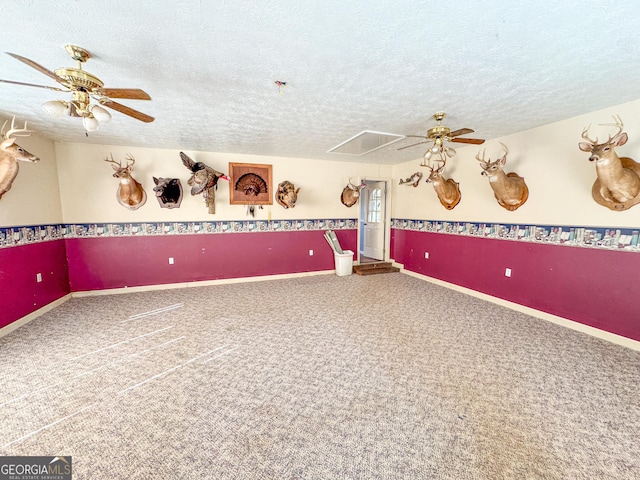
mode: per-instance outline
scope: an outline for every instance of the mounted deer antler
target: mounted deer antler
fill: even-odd
[[[629,140],[627,134],[623,132],[623,123],[619,116],[614,116],[614,124],[601,124],[602,126],[614,126],[618,131],[612,138],[610,134],[608,140],[601,144],[598,143],[598,139],[592,140],[588,135],[589,126],[583,129],[581,136],[586,141],[578,144],[580,150],[591,153],[588,161],[595,161],[597,177],[592,188],[592,196],[596,202],[613,210],[620,211],[627,209],[640,202],[640,164],[627,157],[618,157],[614,148],[623,145]]]
[[[492,163],[490,159],[485,161],[485,150],[482,150],[482,157],[480,157],[480,151],[475,157],[480,163],[483,170],[481,174],[489,178],[490,185],[494,192],[494,196],[502,207],[510,211],[514,211],[526,202],[528,198],[528,189],[523,177],[521,177],[513,172],[506,174],[503,169],[506,163],[506,158],[509,151],[505,144],[500,142],[504,150],[504,155]]]
[[[0,199],[11,188],[12,184],[18,173],[19,169],[18,161],[23,161],[36,163],[40,160],[37,156],[30,153],[15,143],[15,136],[29,136],[31,131],[27,130],[27,124],[26,120],[23,128],[15,128],[15,117],[13,117],[9,131],[5,132],[7,121],[5,121],[0,132],[3,140],[0,143]]]
[[[430,159],[425,159],[425,163],[419,165],[428,169],[430,173],[425,183],[431,183],[435,191],[440,202],[447,210],[451,210],[460,202],[461,194],[458,183],[451,178],[447,179],[443,177],[442,173],[446,165],[446,160],[443,158],[435,161],[443,164],[437,168],[432,167]]]
[[[146,201],[146,193],[141,184],[134,179],[131,175],[135,161],[134,157],[129,154],[125,157],[127,164],[123,167],[120,161],[116,162],[111,154],[111,159],[105,157],[104,162],[113,163],[112,167],[115,171],[112,177],[119,178],[119,186],[116,195],[117,200],[121,205],[130,210],[135,210],[142,206]]]

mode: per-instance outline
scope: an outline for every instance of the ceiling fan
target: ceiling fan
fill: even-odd
[[[461,138],[460,136],[475,132],[469,128],[464,128],[453,131],[448,127],[440,124],[446,116],[446,112],[437,112],[432,116],[438,124],[427,131],[426,135],[406,135],[406,137],[424,138],[425,140],[413,144],[398,148],[400,150],[412,147],[416,145],[433,142],[433,146],[424,154],[425,160],[428,160],[434,154],[440,154],[442,159],[444,155],[452,158],[456,153],[454,149],[446,145],[445,142],[452,142],[472,144],[480,144],[484,143],[485,139],[469,138]]]
[[[104,88],[104,83],[98,78],[82,69],[82,64],[91,57],[90,53],[82,48],[72,45],[66,45],[65,48],[73,60],[77,60],[77,68],[60,68],[52,71],[29,59],[13,53],[5,52],[9,55],[53,79],[65,88],[61,88],[0,79],[0,82],[19,85],[42,88],[60,92],[71,93],[73,98],[68,102],[59,100],[50,101],[43,104],[44,110],[52,116],[59,117],[66,115],[82,118],[84,127],[88,131],[98,130],[99,122],[106,123],[111,119],[110,113],[99,105],[105,106],[143,122],[151,122],[155,119],[148,115],[116,102],[111,98],[142,100],[151,100],[150,96],[141,89],[119,88]],[[92,104],[91,99],[95,100],[99,104]]]

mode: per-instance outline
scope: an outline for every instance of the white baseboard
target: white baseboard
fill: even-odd
[[[401,272],[416,278],[448,288],[478,298],[506,307],[513,310],[575,330],[607,341],[633,350],[640,351],[640,342],[577,322],[502,299],[464,287],[414,272],[405,270],[403,265],[394,262],[394,266],[401,268]]]
[[[335,270],[325,270],[323,271],[304,272],[296,273],[271,275],[213,280],[154,285],[129,287],[118,288],[102,290],[80,291],[71,293],[71,297],[82,297],[106,295],[119,294],[131,292],[142,292],[147,291],[197,287],[203,286],[229,284],[254,282],[263,281],[303,277],[320,275],[335,274]]]
[[[25,316],[1,328],[0,329],[0,338],[6,335],[20,327],[28,323],[43,314],[59,306],[71,298],[72,298],[72,294],[68,294]]]

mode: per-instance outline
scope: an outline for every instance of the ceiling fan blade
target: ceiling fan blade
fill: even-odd
[[[0,79],[0,82],[18,85],[34,87],[42,88],[55,91],[64,92],[70,92],[70,90],[62,89],[57,87],[53,87],[35,84],[20,82]]]
[[[448,136],[451,137],[453,137],[470,133],[472,133],[475,131],[474,130],[467,128],[464,128],[450,132]]]
[[[450,141],[453,142],[461,143],[476,144],[482,144],[486,141],[483,139],[463,138],[451,138]]]
[[[55,81],[64,85],[65,84],[63,79],[59,77],[53,72],[49,70],[35,62],[25,57],[9,52],[4,52],[22,62],[44,74],[55,80]]]
[[[94,90],[97,94],[112,98],[130,99],[143,100],[151,100],[151,97],[144,91],[140,89],[107,88],[102,88]]]
[[[103,99],[99,102],[105,106],[120,112],[131,117],[144,122],[147,123],[154,121],[154,117],[150,116],[126,106],[110,100],[108,99]]]
[[[428,143],[427,141],[422,141],[424,142],[420,142],[416,143],[406,146],[398,148],[397,150],[400,150],[408,148],[421,144]]]

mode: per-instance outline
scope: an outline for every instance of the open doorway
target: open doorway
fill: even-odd
[[[389,261],[389,239],[390,233],[389,224],[390,220],[389,179],[365,179],[365,185],[361,192],[360,202],[358,244],[358,260],[360,264]]]

